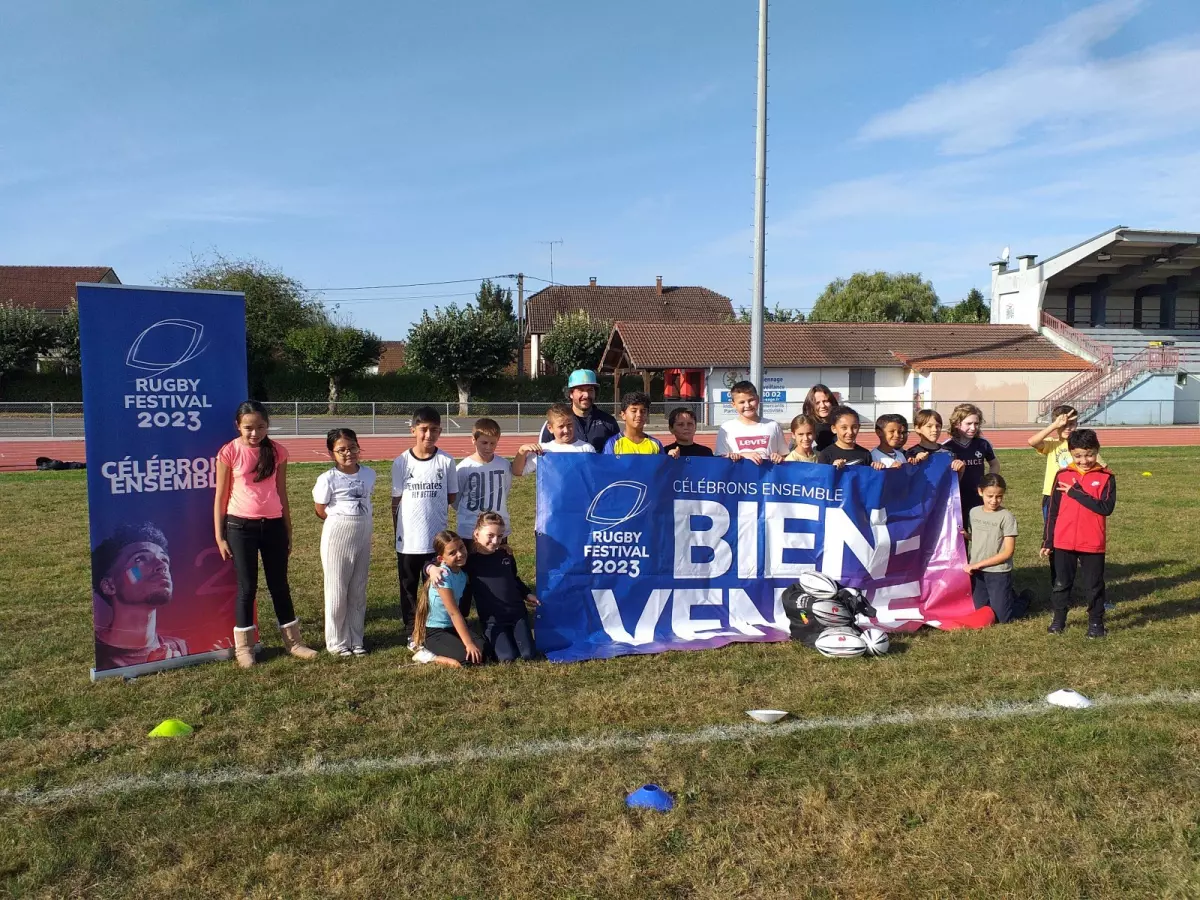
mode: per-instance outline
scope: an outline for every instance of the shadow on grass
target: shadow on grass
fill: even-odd
[[[1200,567],[1193,566],[1167,575],[1146,575],[1186,564],[1185,560],[1157,560],[1131,563],[1106,563],[1105,574],[1108,601],[1120,604],[1147,599],[1153,593],[1191,584],[1200,585]],[[1121,616],[1120,609],[1110,614],[1111,619],[1119,620],[1125,627],[1137,627],[1153,621],[1169,620],[1200,613],[1200,590],[1198,596],[1188,599],[1164,600]],[[1032,580],[1035,597],[1030,606],[1030,615],[1049,612],[1050,585],[1047,569],[1040,567],[1018,567],[1018,589],[1029,586]],[[1072,597],[1072,606],[1078,606],[1082,601],[1078,582]]]

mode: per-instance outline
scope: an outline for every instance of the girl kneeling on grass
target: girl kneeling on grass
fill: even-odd
[[[431,572],[424,591],[419,592],[412,638],[415,648],[413,661],[417,663],[433,663],[458,668],[465,664],[480,664],[483,660],[483,655],[474,635],[468,627],[459,605],[469,579],[463,568],[468,558],[465,542],[453,531],[441,531],[434,537],[433,545],[437,569]]]
[[[223,560],[233,559],[238,585],[234,638],[237,664],[245,669],[255,664],[254,612],[258,580],[258,560],[261,553],[267,584],[286,649],[297,658],[312,659],[318,654],[302,642],[288,582],[287,569],[292,546],[292,529],[286,487],[287,450],[268,438],[269,418],[263,404],[249,399],[239,406],[234,417],[240,436],[222,447],[217,455],[217,480],[214,505],[214,521],[217,545]]]

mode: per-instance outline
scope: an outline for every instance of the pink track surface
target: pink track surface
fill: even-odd
[[[84,461],[85,443],[84,439],[0,440],[0,471],[28,471],[36,469],[35,458],[43,456],[70,461]],[[1200,445],[1200,427],[1194,426],[1138,427],[1097,429],[1101,443],[1104,447],[1151,446],[1181,446]],[[365,459],[386,460],[394,458],[413,444],[410,436],[367,436],[361,438]],[[328,462],[324,436],[283,436],[278,438],[286,444],[295,462]],[[1012,431],[998,429],[986,431],[985,435],[997,449],[1023,448],[1031,431],[1026,430]],[[449,435],[442,438],[438,445],[457,459],[472,453],[470,435]],[[535,439],[533,435],[509,435],[501,438],[497,452],[510,457],[520,445]],[[715,433],[697,434],[697,442],[713,447],[715,440]],[[665,443],[672,441],[670,434],[656,434]]]

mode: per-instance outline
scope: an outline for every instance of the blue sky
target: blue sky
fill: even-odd
[[[525,271],[532,291],[550,276],[548,240],[555,239],[554,277],[561,282],[702,284],[748,304],[751,286],[757,3],[750,0],[617,0],[594,4],[530,1],[336,4],[160,0],[102,3],[0,1],[0,263],[113,266],[125,283],[152,283],[205,253],[258,257],[315,288],[435,282]],[[1188,0],[997,0],[993,2],[854,0],[834,4],[774,0],[771,22],[767,303],[806,309],[829,280],[861,270],[921,271],[947,303],[989,283],[988,264],[1003,247],[1047,256],[1113,225],[1200,229],[1200,5]],[[424,307],[469,299],[474,284],[324,293],[347,317],[387,339],[401,339]]]

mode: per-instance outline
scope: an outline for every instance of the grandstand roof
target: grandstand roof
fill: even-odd
[[[882,323],[767,323],[764,327],[764,363],[768,368],[867,367],[906,367],[921,371],[1038,371],[1080,371],[1092,367],[1086,360],[1065,352],[1032,329],[1019,325]],[[601,362],[601,370],[659,370],[673,368],[743,368],[749,365],[750,326],[745,324],[710,324],[620,321],[615,325]]]

